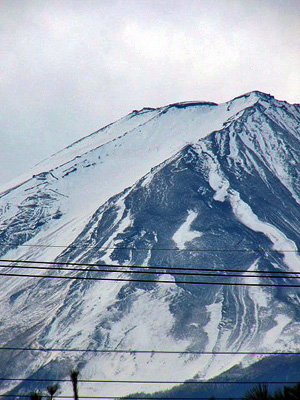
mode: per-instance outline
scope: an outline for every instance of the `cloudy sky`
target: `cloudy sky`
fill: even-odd
[[[241,94],[255,89],[273,94],[276,98],[299,104],[300,83],[299,79],[300,63],[300,0],[77,0],[0,0],[0,40],[1,56],[0,79],[1,112],[0,135],[0,183],[9,180],[61,148],[132,111],[147,106],[156,107],[179,101],[200,100],[223,102]]]

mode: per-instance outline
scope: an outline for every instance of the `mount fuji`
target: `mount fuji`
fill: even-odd
[[[238,370],[240,375],[259,364],[261,376],[268,373],[267,353],[300,353],[300,341],[300,270],[300,139],[300,105],[277,100],[270,95],[255,90],[220,105],[209,102],[184,102],[161,107],[138,110],[76,142],[45,160],[20,177],[0,187],[0,344],[0,378],[19,379],[0,381],[0,393],[25,394],[37,387],[44,388],[46,383],[28,381],[28,379],[67,379],[71,368],[79,368],[81,380],[102,380],[166,381],[170,383],[80,383],[80,395],[85,396],[123,396],[138,392],[150,393],[173,388],[179,382],[191,379],[203,381],[212,380]],[[70,384],[64,381],[59,388],[62,396],[70,394]],[[101,352],[105,348],[115,352]]]

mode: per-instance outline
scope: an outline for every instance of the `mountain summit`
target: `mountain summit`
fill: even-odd
[[[65,379],[72,367],[80,368],[82,380],[182,381],[193,378],[203,380],[212,379],[236,366],[243,369],[274,353],[299,352],[300,300],[300,281],[296,272],[300,272],[300,174],[299,169],[300,147],[300,106],[276,100],[271,96],[257,91],[243,95],[223,104],[204,102],[175,103],[164,107],[138,110],[76,142],[37,165],[34,169],[0,189],[1,286],[0,295],[0,375],[9,378],[32,379]],[[139,391],[151,392],[172,387],[176,384],[110,384],[100,382],[81,384],[81,396],[120,396]],[[38,385],[25,381],[1,381],[1,393],[21,393]],[[63,395],[70,393],[66,383],[60,387]]]

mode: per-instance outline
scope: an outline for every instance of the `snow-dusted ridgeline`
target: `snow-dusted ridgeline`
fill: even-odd
[[[300,271],[299,249],[299,106],[280,102],[262,93],[254,92],[220,105],[205,103],[185,103],[135,112],[72,145],[46,160],[29,173],[2,188],[0,211],[2,258],[48,261],[52,260],[113,263],[123,265],[206,267],[280,271]],[[158,279],[175,280],[174,284],[144,284],[120,282],[86,282],[31,278],[3,277],[0,282],[1,331],[0,346],[24,346],[150,349],[225,351],[263,351],[299,349],[298,331],[300,322],[298,290],[254,287],[190,286],[178,283],[180,277],[156,274]],[[79,364],[83,379],[179,380],[197,377],[208,380],[242,361],[245,366],[258,359],[252,356],[203,355],[199,356],[79,353],[70,355],[54,353],[16,353],[11,360],[0,352],[7,376],[31,377],[35,374],[67,374],[70,367]],[[138,391],[155,391],[166,385],[114,385],[114,395],[119,396]],[[112,389],[107,385],[87,385],[81,387],[81,395],[112,394]],[[188,252],[188,249],[204,249],[249,250],[245,252]],[[244,277],[233,281],[259,283],[267,280]],[[113,250],[115,246],[146,249],[142,251],[128,250]],[[115,277],[130,277],[129,273],[120,271]],[[173,248],[177,251],[156,251],[155,248]],[[2,392],[14,387],[3,383]],[[81,273],[61,271],[65,276]],[[64,385],[61,390],[64,395],[70,390]],[[300,281],[285,279],[284,283]],[[180,279],[197,279],[187,276]]]

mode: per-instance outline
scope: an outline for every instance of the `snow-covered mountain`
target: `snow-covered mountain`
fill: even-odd
[[[251,92],[220,105],[204,102],[179,103],[156,109],[148,108],[136,111],[73,144],[39,164],[31,171],[0,189],[0,251],[2,260],[52,261],[151,267],[136,274],[134,268],[119,269],[119,272],[89,272],[69,270],[26,270],[13,267],[13,262],[2,262],[1,273],[19,274],[58,275],[63,279],[28,278],[13,276],[0,276],[0,347],[88,349],[114,349],[225,352],[300,351],[300,291],[298,287],[214,285],[219,282],[266,284],[300,284],[297,278],[275,278],[283,271],[300,272],[300,170],[300,105],[291,105],[260,92]],[[183,354],[15,351],[0,350],[0,376],[12,378],[66,378],[71,368],[79,366],[82,380],[153,380],[180,381],[193,378],[211,379],[239,364],[246,367],[264,356],[241,354]],[[171,387],[175,384],[81,384],[81,395],[120,396],[139,391],[151,392]],[[213,277],[190,275],[196,268],[231,269],[241,273],[242,277]],[[29,384],[3,381],[1,385],[1,394],[14,389],[21,391]],[[67,280],[62,276],[115,278],[120,280]],[[248,277],[254,271],[279,272],[273,277]],[[210,285],[186,284],[182,281],[214,282]],[[71,393],[66,383],[60,387],[62,394]],[[182,276],[170,267],[187,268]],[[159,281],[147,283],[147,279]]]

